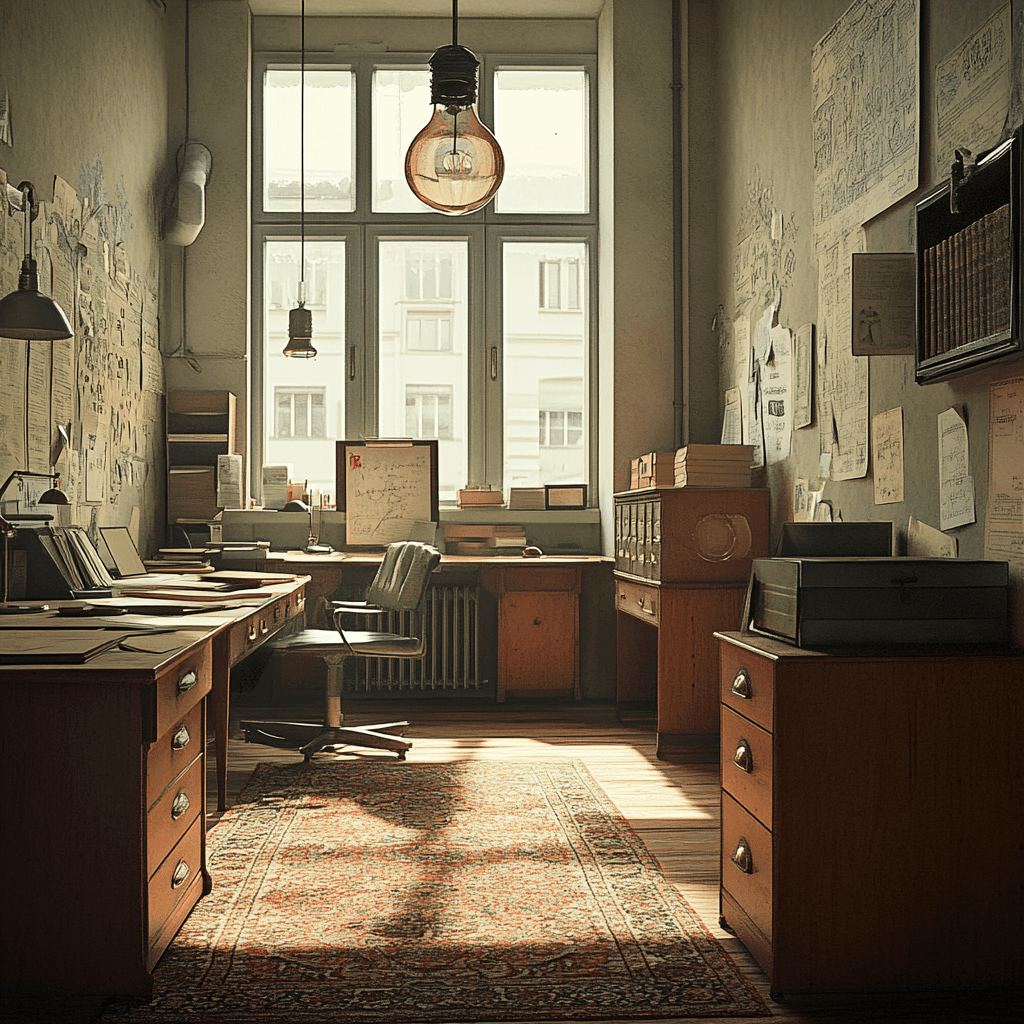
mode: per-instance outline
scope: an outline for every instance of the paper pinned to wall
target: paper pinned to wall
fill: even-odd
[[[764,427],[765,460],[768,466],[783,461],[789,457],[791,450],[793,422],[792,389],[792,341],[789,329],[777,324],[769,331],[771,360],[762,368],[761,385]]]
[[[967,426],[956,409],[951,408],[938,415],[939,489],[940,517],[940,529],[946,530],[975,522],[974,482],[970,470]]]
[[[986,511],[984,557],[1007,561],[1018,570],[1024,569],[1024,375],[990,384],[988,495]]]
[[[908,524],[906,556],[920,558],[939,557],[956,558],[958,549],[957,537],[947,535],[936,529],[910,516]]]
[[[814,325],[809,323],[802,326],[795,332],[792,369],[793,379],[793,428],[797,429],[811,425],[812,420],[813,374],[813,345]]]
[[[904,501],[904,462],[902,408],[897,407],[878,414],[873,418],[872,443],[872,459],[874,470],[874,504],[898,503]]]
[[[742,410],[742,390],[739,386],[727,390],[725,394],[725,405],[720,444],[742,444],[743,429]]]

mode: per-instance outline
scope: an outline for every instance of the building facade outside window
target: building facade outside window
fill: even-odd
[[[299,82],[297,54],[254,54],[253,225],[255,275],[252,410],[253,489],[258,494],[261,463],[285,463],[313,488],[335,495],[334,448],[338,440],[399,435],[439,440],[439,500],[450,503],[468,482],[503,488],[563,482],[594,482],[596,439],[595,287],[590,269],[597,249],[594,55],[553,56],[480,54],[481,118],[493,127],[506,159],[506,176],[493,204],[464,217],[444,217],[420,203],[404,181],[404,151],[430,115],[428,54],[346,54],[339,61],[307,53],[305,104],[305,281],[317,358],[291,361],[282,355],[299,281]]]

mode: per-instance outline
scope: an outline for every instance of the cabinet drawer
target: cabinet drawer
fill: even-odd
[[[202,719],[203,706],[200,701],[184,717],[177,722],[150,747],[147,756],[147,807],[151,807],[174,778],[179,775],[204,746]]]
[[[193,905],[202,891],[201,877],[203,842],[203,826],[201,815],[193,822],[179,842],[160,865],[150,880],[148,890],[148,906],[149,910],[148,933],[149,947],[153,946],[161,936],[161,932],[165,923],[183,899],[188,899]]]
[[[773,728],[774,684],[774,662],[723,640],[719,642],[722,703],[733,710],[771,732]]]
[[[721,708],[721,778],[723,788],[728,792],[768,829],[772,829],[772,782],[773,738],[771,734],[726,707]]]
[[[186,715],[211,690],[212,674],[212,645],[206,642],[193,654],[159,676],[156,682],[156,720],[154,732],[156,737],[161,737]]]
[[[147,829],[147,853],[148,875],[152,875],[169,851],[181,838],[200,813],[203,802],[203,776],[205,760],[202,756],[197,756],[190,766],[165,790],[160,798],[148,812]]]
[[[505,567],[502,574],[502,590],[506,592],[529,592],[562,591],[577,592],[579,588],[579,569],[571,566],[554,566],[548,564],[543,566],[529,565]]]
[[[657,626],[660,626],[660,592],[658,587],[622,580],[616,580],[616,609]]]
[[[721,874],[722,886],[737,902],[771,945],[772,939],[772,837],[769,831],[724,791],[722,795],[721,848]]]

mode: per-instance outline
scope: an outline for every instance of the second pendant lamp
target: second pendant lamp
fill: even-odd
[[[504,157],[496,138],[480,121],[476,113],[478,60],[472,52],[458,44],[458,0],[453,0],[452,44],[438,49],[430,56],[432,117],[410,145],[405,158],[405,175],[412,192],[425,204],[447,215],[458,216],[481,208],[493,198],[501,184],[504,172]]]

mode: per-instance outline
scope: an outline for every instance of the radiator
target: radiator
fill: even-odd
[[[358,691],[443,690],[476,689],[485,683],[480,679],[479,618],[479,587],[466,585],[432,585],[427,589],[422,616],[422,627],[427,641],[425,657],[421,660],[378,658],[349,659],[352,675],[346,674],[346,688]],[[368,627],[408,635],[413,633],[412,614],[407,612],[391,612],[385,621]]]

